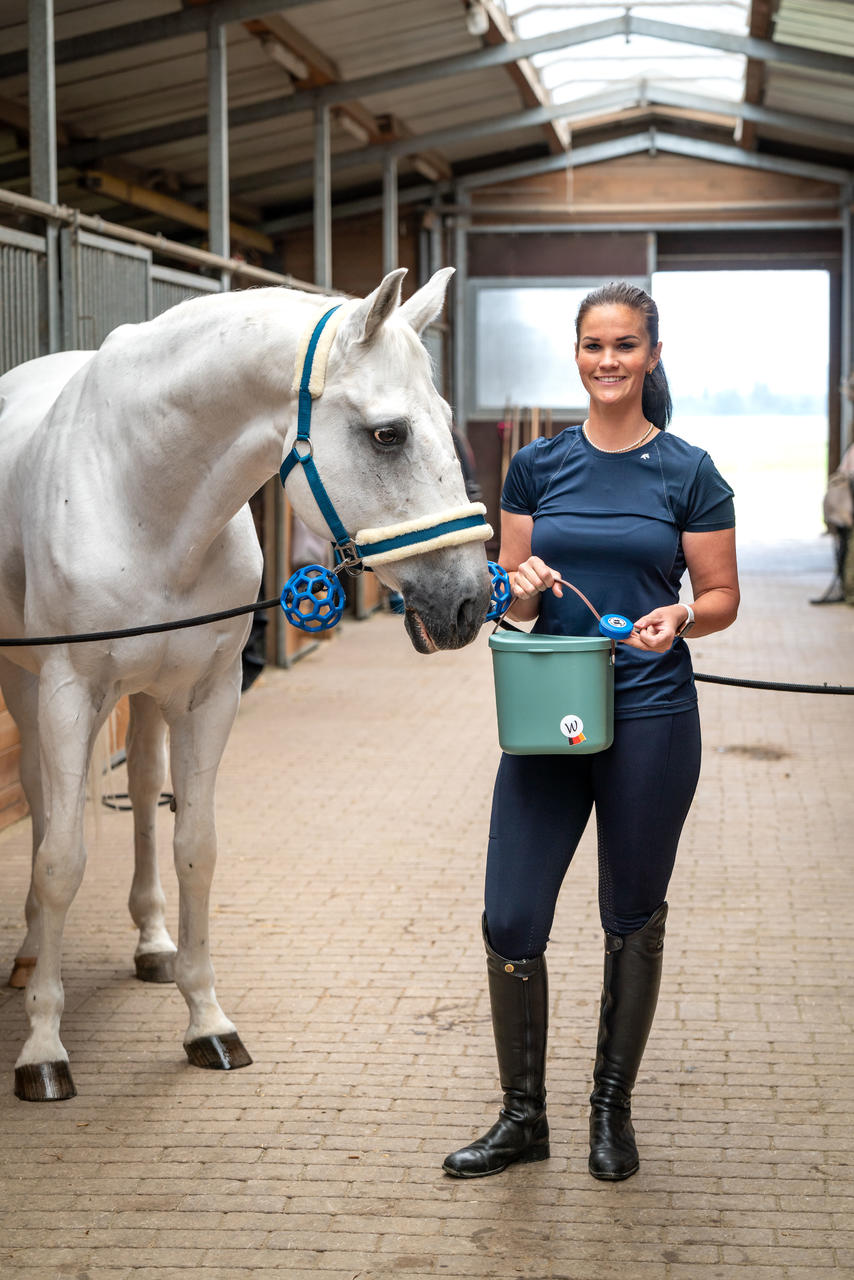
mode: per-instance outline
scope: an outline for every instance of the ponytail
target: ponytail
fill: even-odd
[[[642,394],[642,411],[645,418],[661,431],[666,430],[672,416],[672,401],[666,374],[660,360],[653,370],[645,376]]]

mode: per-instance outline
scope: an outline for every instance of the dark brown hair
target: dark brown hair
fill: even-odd
[[[605,305],[622,305],[642,314],[651,348],[655,347],[659,340],[659,318],[657,306],[652,297],[639,287],[624,281],[612,281],[590,292],[581,302],[576,318],[576,337],[580,342],[580,332],[583,320],[589,309]],[[672,402],[666,375],[660,359],[651,374],[645,375],[642,398],[642,411],[647,419],[663,432],[672,418]]]

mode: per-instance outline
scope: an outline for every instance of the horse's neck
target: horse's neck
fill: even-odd
[[[286,432],[293,419],[295,400],[290,388],[299,337],[317,307],[316,300],[278,290],[264,290],[219,296],[182,307],[137,330],[119,331],[93,363],[93,390],[101,407],[109,396],[111,411],[102,418],[129,499],[155,536],[168,543],[170,559],[181,566],[181,577],[192,581],[199,562],[221,530],[279,466]]]

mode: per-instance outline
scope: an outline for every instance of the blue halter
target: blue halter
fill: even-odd
[[[288,476],[297,464],[301,465],[315,500],[330,530],[336,563],[354,575],[369,566],[364,563],[366,557],[385,556],[400,549],[412,547],[412,554],[418,554],[419,546],[442,536],[480,528],[484,529],[484,541],[492,532],[481,513],[466,514],[413,529],[386,538],[359,543],[345,528],[322,482],[313,457],[313,446],[310,435],[312,403],[310,384],[314,359],[320,337],[330,318],[340,308],[339,303],[322,315],[310,336],[299,381],[297,435],[293,445],[280,467],[281,484],[285,486]]]

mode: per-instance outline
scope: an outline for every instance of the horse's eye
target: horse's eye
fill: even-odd
[[[398,428],[394,426],[385,426],[376,429],[373,433],[373,437],[380,445],[389,446],[398,443],[400,436]]]

